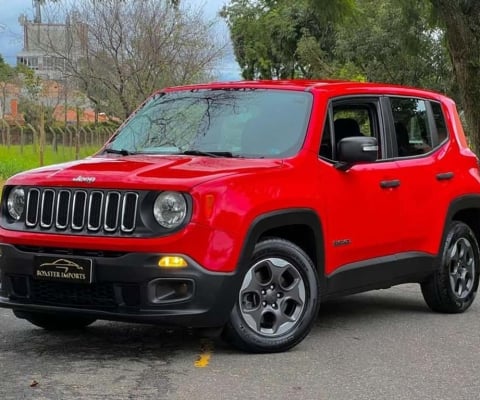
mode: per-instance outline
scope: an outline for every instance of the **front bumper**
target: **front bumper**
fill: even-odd
[[[128,253],[89,251],[73,251],[66,253],[64,249],[40,248],[0,244],[1,255],[0,260],[1,283],[0,294],[0,307],[23,311],[31,311],[89,316],[101,319],[134,322],[155,323],[174,326],[215,327],[223,325],[227,320],[236,298],[239,287],[238,279],[236,274],[209,272],[187,257],[183,256],[187,261],[188,267],[176,269],[163,269],[158,267],[158,261],[163,254],[143,253]],[[92,260],[92,283],[73,283],[34,279],[34,265],[36,256],[59,258],[79,258]]]

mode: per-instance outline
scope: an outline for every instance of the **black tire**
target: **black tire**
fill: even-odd
[[[276,352],[286,351],[296,345],[305,338],[315,321],[319,306],[319,282],[316,270],[308,255],[300,248],[291,242],[281,239],[273,238],[261,242],[256,245],[248,269],[244,276],[240,290],[229,320],[223,333],[226,340],[236,347],[244,351],[257,353]]]
[[[422,294],[428,306],[434,311],[445,313],[461,313],[468,309],[473,302],[475,298],[479,283],[480,261],[480,252],[478,243],[474,234],[467,224],[457,221],[453,221],[448,229],[442,249],[440,263],[435,273],[425,282],[421,284]]]
[[[15,317],[25,319],[34,325],[47,330],[56,331],[61,331],[81,329],[95,322],[97,319],[87,317],[58,314],[49,314],[45,313],[14,310]]]

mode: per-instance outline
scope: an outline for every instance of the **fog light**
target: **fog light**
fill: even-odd
[[[183,268],[188,266],[188,265],[184,258],[179,256],[164,256],[159,260],[158,265],[159,267],[164,268]]]
[[[161,278],[149,282],[148,287],[148,298],[151,303],[156,304],[165,304],[188,300],[193,297],[194,291],[194,281],[190,279],[181,279]]]

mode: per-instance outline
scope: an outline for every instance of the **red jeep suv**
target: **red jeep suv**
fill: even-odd
[[[438,93],[391,85],[328,81],[263,81],[207,84],[165,89],[154,94],[127,120],[96,155],[83,160],[26,171],[9,179],[3,190],[0,221],[0,306],[11,308],[16,316],[46,329],[81,328],[99,319],[223,329],[223,336],[240,349],[255,352],[284,351],[301,342],[315,321],[320,303],[333,297],[417,281],[430,309],[448,313],[464,312],[473,302],[479,283],[480,181],[477,158],[468,147],[454,102]]]

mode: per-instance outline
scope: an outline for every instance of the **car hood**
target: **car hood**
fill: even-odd
[[[281,160],[261,159],[217,158],[198,156],[171,155],[167,156],[141,155],[124,156],[108,155],[88,158],[83,160],[43,167],[21,173],[11,178],[7,183],[13,185],[56,186],[75,187],[90,187],[143,189],[160,185],[166,188],[185,190],[206,181],[220,178],[233,174],[257,173],[262,170],[276,168],[280,168],[283,164]]]

